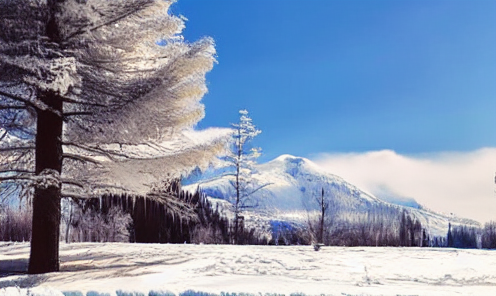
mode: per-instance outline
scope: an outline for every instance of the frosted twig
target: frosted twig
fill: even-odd
[[[70,159],[82,162],[89,162],[95,164],[101,164],[101,162],[94,159],[90,157],[68,153],[64,153],[63,155],[63,159],[64,158]]]
[[[24,150],[33,150],[36,148],[33,146],[26,146],[24,147],[0,147],[0,152],[21,151],[20,150],[26,151]]]
[[[0,170],[0,174],[3,173],[11,173],[28,174],[36,174],[34,173],[36,172],[22,169],[7,169],[5,170]]]
[[[0,90],[0,96],[3,96],[13,100],[25,103],[30,105],[36,108],[38,106],[36,106],[28,99],[17,96],[11,94]]]
[[[61,195],[62,198],[71,198],[75,200],[79,200],[95,198],[93,196],[87,195],[83,195],[75,193],[62,192]]]
[[[107,26],[111,24],[119,21],[129,16],[134,14],[138,11],[147,7],[145,4],[141,7],[135,7],[137,8],[121,15],[117,16],[114,18],[108,21],[98,25],[94,26],[91,28],[83,30],[79,30],[75,32],[66,38],[66,40],[69,40],[75,37],[88,31],[95,31],[103,27]],[[153,2],[149,2],[148,4],[152,3]]]
[[[108,107],[108,105],[101,104],[89,102],[80,101],[66,97],[63,97],[63,102],[65,102],[71,104],[76,104],[92,106],[99,107]]]
[[[87,151],[90,152],[105,156],[111,160],[115,160],[115,156],[126,158],[130,158],[129,157],[128,155],[109,150],[106,150],[99,147],[91,146],[87,146],[82,144],[70,142],[63,142],[62,145],[69,146],[73,146]]]
[[[6,105],[0,105],[0,110],[20,110],[27,109],[27,107],[25,106],[20,106],[16,105],[12,106]]]
[[[33,181],[33,177],[31,176],[26,176],[18,175],[16,176],[0,176],[0,182],[5,181],[17,181],[21,180],[28,181]]]
[[[59,172],[53,169],[45,169],[37,175],[32,177],[36,187],[39,188],[48,189],[46,188],[53,187],[60,188],[61,184],[61,180]]]

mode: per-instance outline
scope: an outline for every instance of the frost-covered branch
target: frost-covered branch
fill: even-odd
[[[64,97],[63,100],[63,102],[71,104],[76,104],[88,106],[99,107],[108,107],[108,105],[97,103],[82,101],[81,101],[74,99],[66,97]]]
[[[81,162],[89,162],[95,164],[101,164],[101,162],[90,157],[79,155],[68,153],[64,153],[62,158],[75,160]]]
[[[0,110],[26,110],[27,108],[26,106],[10,105],[0,105]]]
[[[91,112],[66,112],[68,113],[63,113],[64,118],[72,117],[73,116],[77,116],[92,115],[95,113]]]
[[[26,146],[22,147],[23,146],[19,147],[0,147],[0,152],[4,152],[19,151],[33,150],[36,148],[33,146]]]
[[[70,146],[75,147],[86,151],[90,153],[99,155],[104,156],[109,159],[112,160],[117,160],[116,157],[125,158],[129,158],[129,156],[123,153],[116,152],[112,150],[108,149],[106,149],[96,146],[92,146],[71,142],[63,142],[62,145],[72,147]]]
[[[17,101],[31,105],[34,107],[36,107],[37,106],[33,105],[31,101],[25,98],[18,96],[5,92],[0,89],[0,96],[2,96],[12,100]],[[11,107],[15,107],[17,106],[13,106]]]
[[[108,26],[113,24],[125,18],[137,13],[140,10],[146,7],[151,5],[154,1],[146,1],[140,5],[136,5],[133,9],[126,12],[120,15],[115,16],[111,19],[105,22],[95,25],[91,27],[87,27],[79,30],[73,33],[65,38],[66,42],[78,36],[88,32],[92,32],[102,28],[108,27]]]
[[[18,175],[14,175],[16,176],[0,176],[0,182],[7,181],[33,181],[33,178],[30,176]]]
[[[183,218],[195,220],[199,217],[196,214],[194,205],[180,200],[175,196],[171,193],[163,192],[153,192],[148,194],[147,193],[147,198],[150,198],[162,204],[172,211],[179,214]]]
[[[62,192],[61,195],[62,198],[70,198],[74,200],[79,200],[90,199],[94,198],[94,196],[81,194],[70,192]]]
[[[35,174],[35,172],[33,171],[21,169],[6,169],[4,170],[0,170],[0,174],[5,173],[9,174],[10,173],[27,174]]]

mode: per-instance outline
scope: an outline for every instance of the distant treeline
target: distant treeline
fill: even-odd
[[[126,242],[149,243],[185,243],[226,244],[233,243],[233,223],[222,210],[218,203],[213,204],[204,194],[197,192],[193,194],[182,190],[178,181],[174,181],[164,190],[169,194],[166,200],[141,196],[125,195],[106,195],[96,198],[81,200],[64,200],[62,206],[61,240],[69,242]],[[371,206],[366,212],[345,212],[336,205],[326,218],[322,244],[336,246],[399,246],[472,248],[496,249],[496,222],[486,223],[483,228],[450,225],[446,236],[431,237],[427,229],[422,226],[421,222],[408,212],[395,207],[381,206]],[[239,244],[306,245],[314,243],[312,232],[316,222],[309,214],[308,224],[304,225],[273,220],[270,224],[271,236],[262,235],[259,229],[245,227],[242,219]],[[14,209],[0,205],[0,241],[30,241],[32,208],[28,202]],[[172,208],[171,204],[187,206],[190,210],[187,216]]]
[[[322,244],[332,246],[392,246],[397,247],[402,246],[413,247],[432,246],[431,239],[419,221],[415,219],[405,211],[401,211],[394,207],[372,206],[371,209],[365,212],[345,213],[333,213],[326,219]],[[317,221],[309,218],[307,225],[300,228],[289,225],[283,222],[273,223],[273,236],[279,244],[309,244],[313,242],[312,229],[318,228]]]
[[[496,222],[486,223],[483,228],[449,225],[449,230],[445,236],[432,236],[427,229],[422,226],[421,222],[405,210],[400,210],[396,207],[380,206],[372,206],[368,211],[361,213],[332,213],[326,222],[323,240],[323,245],[334,246],[380,246],[403,247],[440,247],[496,249]],[[310,244],[314,243],[312,235],[312,228],[316,228],[316,220],[309,221],[303,228],[284,221],[271,221],[273,242],[280,245]]]
[[[447,236],[447,246],[455,248],[477,248],[492,249],[496,249],[496,222],[491,221],[491,222],[485,224],[484,228],[481,229],[479,228],[463,226],[452,226],[450,225]]]

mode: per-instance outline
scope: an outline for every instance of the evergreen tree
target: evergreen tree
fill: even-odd
[[[199,143],[190,128],[204,116],[204,108],[200,101],[206,91],[205,74],[213,67],[215,51],[213,40],[208,37],[194,43],[185,43],[181,35],[184,24],[183,19],[166,13],[174,0],[131,0],[127,1],[73,0],[0,0],[0,151],[1,155],[0,174],[0,181],[16,183],[34,192],[33,209],[33,224],[29,273],[51,272],[59,269],[58,249],[62,197],[87,198],[108,190],[138,192],[142,193],[150,188],[145,184],[157,181],[168,172],[178,175],[188,168],[207,161],[224,147],[217,134],[205,143]],[[140,176],[154,179],[138,182],[138,171],[144,173]],[[178,151],[169,147],[182,147]]]
[[[447,237],[447,247],[453,247],[454,245],[453,236],[452,231],[451,224],[449,221],[449,227]]]
[[[406,215],[406,211],[403,210],[402,214],[401,215],[401,219],[399,232],[399,236],[400,246],[407,246],[407,240],[408,234],[407,236],[408,230]]]
[[[430,247],[430,239],[428,234],[426,234],[426,230],[424,228],[422,231],[422,247]]]

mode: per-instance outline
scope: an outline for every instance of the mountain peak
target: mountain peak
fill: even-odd
[[[318,174],[325,174],[329,175],[329,173],[324,171],[323,169],[309,159],[302,157],[295,156],[287,154],[284,154],[264,164],[259,165],[259,167],[263,167],[267,169],[269,168],[281,170],[281,169],[290,174],[294,176],[295,171],[305,171],[309,173]]]
[[[288,154],[283,154],[279,156],[272,160],[271,162],[274,161],[285,161],[297,159],[304,159],[301,157],[299,157]]]
[[[331,196],[343,215],[347,213],[363,213],[375,208],[389,208],[404,209],[415,216],[424,225],[429,225],[432,233],[439,235],[445,234],[450,220],[445,216],[422,209],[413,199],[402,198],[401,200],[396,196],[391,196],[390,200],[383,200],[363,190],[322,168],[310,160],[288,154],[284,154],[266,163],[255,166],[256,172],[252,176],[253,184],[269,184],[267,186],[253,194],[253,198],[260,201],[261,208],[253,211],[261,212],[275,210],[271,213],[298,213],[302,217],[306,217],[306,210],[315,209],[314,199],[324,190],[327,196]],[[203,192],[209,196],[230,201],[236,194],[231,182],[233,176],[220,174],[216,177],[210,175],[206,178],[200,178],[197,184],[193,183],[185,187],[194,192],[199,184]]]

